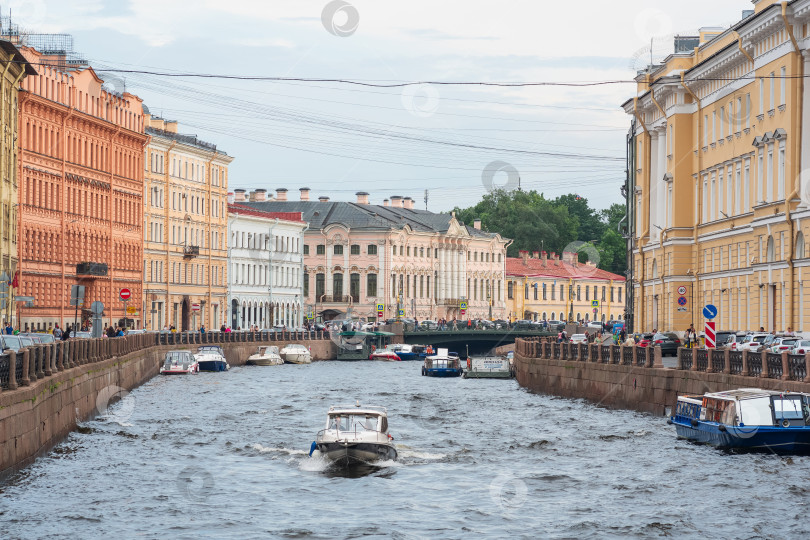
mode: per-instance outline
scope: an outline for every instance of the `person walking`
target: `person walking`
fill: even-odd
[[[59,326],[58,322],[54,327],[53,331],[54,339],[58,341],[59,340],[61,340],[62,334],[63,333]]]
[[[72,326],[68,325],[65,330],[62,334],[62,338],[61,336],[62,341],[66,341],[70,339],[70,337],[72,330]]]

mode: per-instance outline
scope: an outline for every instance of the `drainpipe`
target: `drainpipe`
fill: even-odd
[[[787,19],[787,1],[781,1],[782,10],[781,14],[785,28],[789,36],[799,60],[799,70],[797,100],[796,98],[799,128],[793,136],[794,146],[794,161],[800,160],[801,144],[801,121],[803,113],[804,67],[804,61],[801,50],[795,38],[792,26]],[[785,219],[789,226],[789,249],[787,253],[787,259],[791,292],[788,305],[788,326],[793,326],[795,310],[795,296],[793,292],[795,273],[793,257],[795,249],[795,223],[791,216],[790,202],[793,198],[798,196],[800,187],[794,183],[794,188],[786,198],[784,203]]]
[[[301,232],[301,239],[300,243],[301,249],[301,255],[299,276],[303,281],[305,262],[303,254],[303,246],[305,242],[305,233],[309,228],[309,224],[307,221]],[[307,303],[307,298],[303,294],[303,287],[302,285],[300,296],[302,300],[302,306],[298,306],[298,314],[296,323],[298,327],[303,327],[303,306]],[[303,213],[302,218],[303,220]]]
[[[685,84],[684,75],[682,71],[681,76],[681,84],[686,91],[690,94],[697,104],[697,132],[695,140],[698,144],[698,176],[696,180],[698,189],[696,190],[697,204],[697,214],[694,218],[693,237],[693,257],[695,264],[693,275],[695,280],[692,287],[693,290],[699,286],[700,251],[698,248],[698,225],[702,211],[702,204],[701,181],[700,174],[703,169],[702,162],[703,162],[701,140],[701,123],[702,119],[701,110],[701,99]],[[692,322],[695,318],[695,306],[692,301],[690,309]]]

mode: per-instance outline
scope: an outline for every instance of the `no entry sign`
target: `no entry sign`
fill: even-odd
[[[127,288],[122,288],[120,291],[119,295],[121,300],[123,301],[127,301],[130,299],[131,295],[131,291]]]
[[[714,349],[716,340],[715,323],[714,321],[706,321],[704,329],[705,337],[705,341],[706,347],[710,349]]]

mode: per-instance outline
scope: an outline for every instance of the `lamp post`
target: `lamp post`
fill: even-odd
[[[491,293],[488,287],[487,294],[487,300],[489,308],[489,319],[491,322],[492,318],[492,308]]]

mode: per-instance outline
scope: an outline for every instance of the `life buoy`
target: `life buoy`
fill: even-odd
[[[373,353],[376,349],[376,346],[372,344],[371,346],[371,350]]]
[[[467,358],[467,369],[470,370],[471,370],[471,359],[469,358]]]
[[[790,426],[790,421],[786,419],[784,419],[781,423],[782,427],[784,427],[786,428]]]

